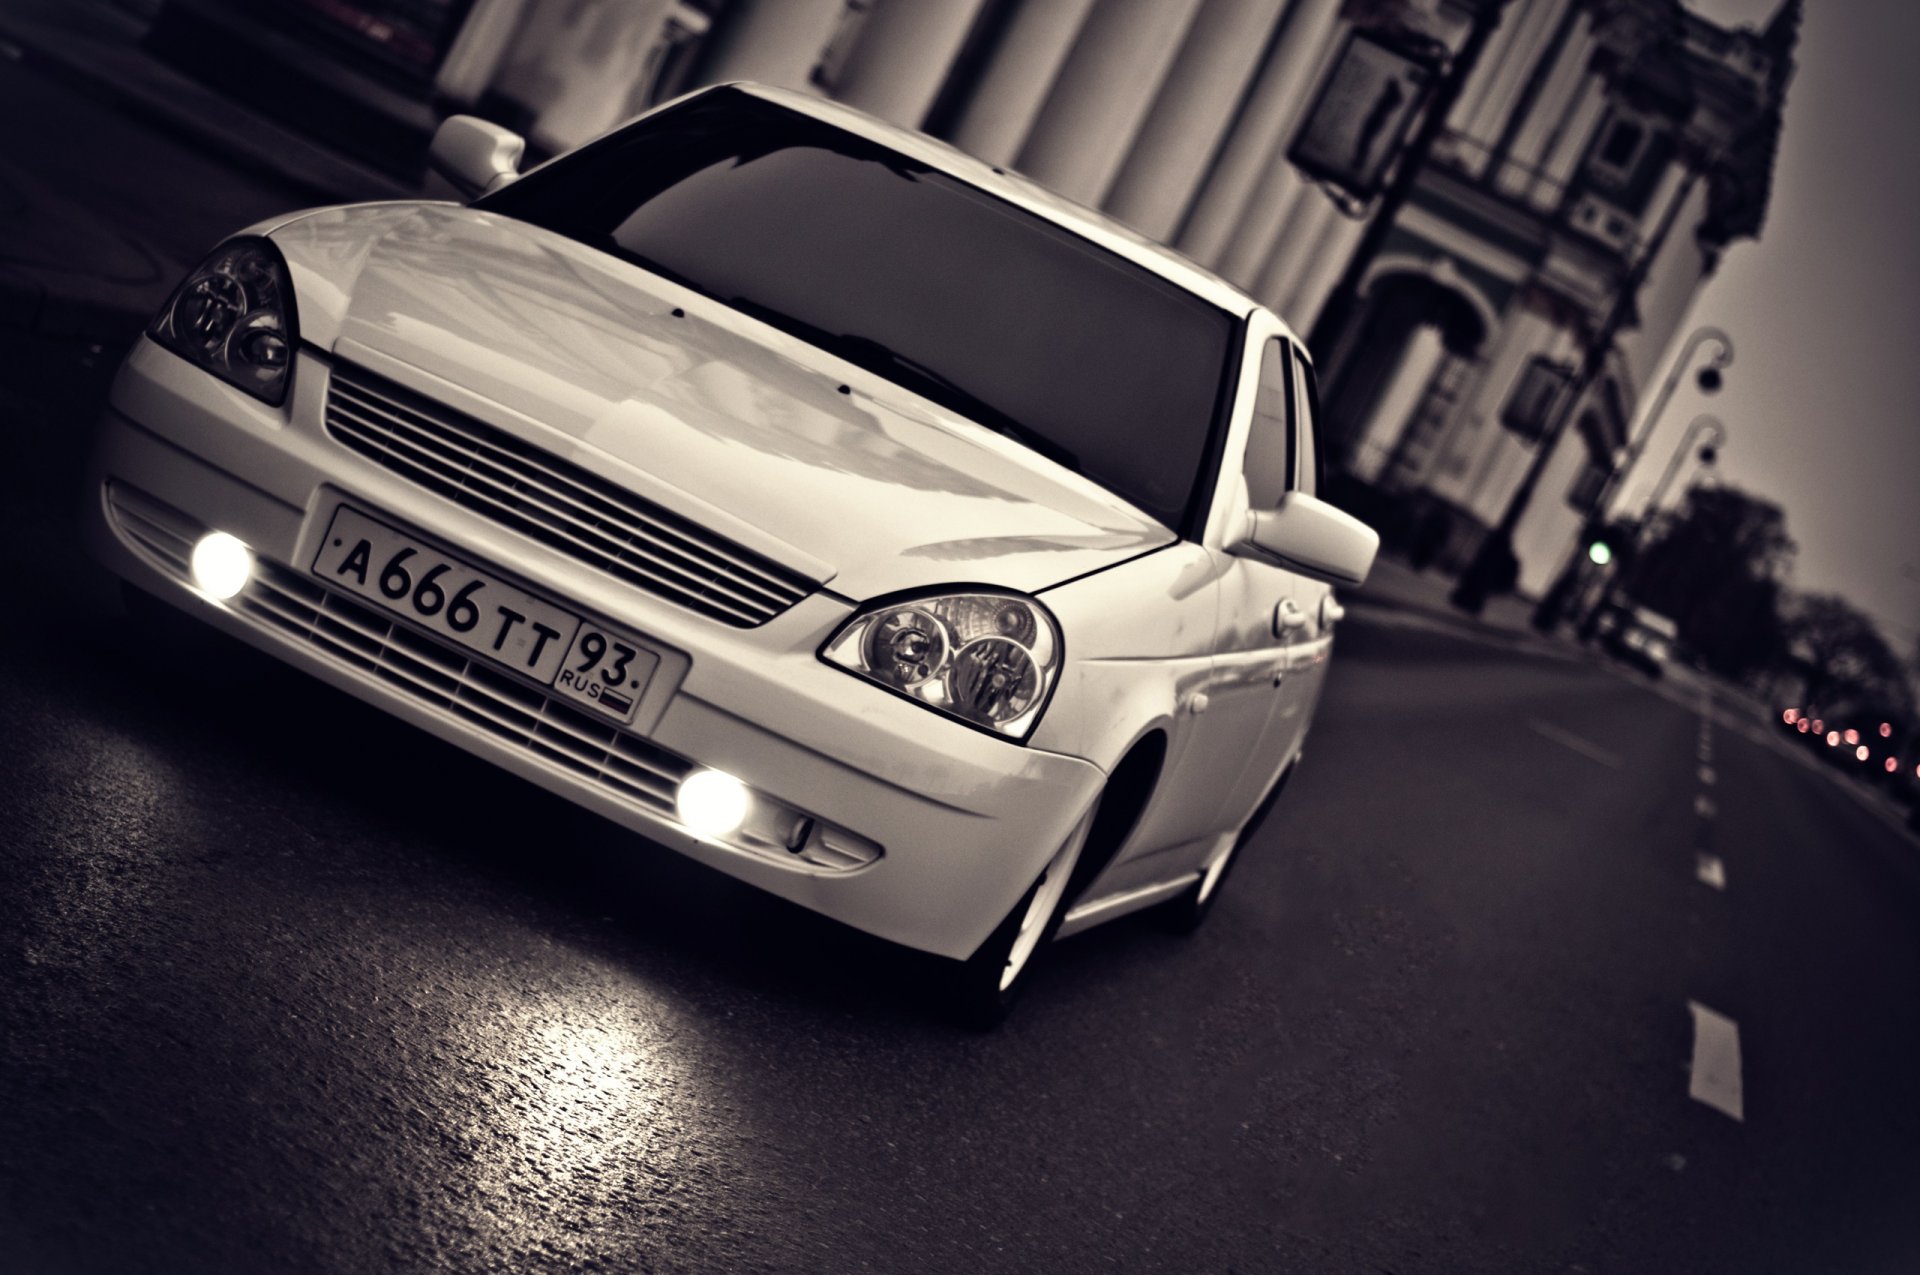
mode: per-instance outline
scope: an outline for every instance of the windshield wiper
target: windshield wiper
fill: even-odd
[[[1078,455],[981,399],[937,371],[875,339],[855,333],[832,333],[746,297],[733,297],[727,303],[940,404],[993,431],[1012,438],[1058,464],[1077,473],[1083,470]]]

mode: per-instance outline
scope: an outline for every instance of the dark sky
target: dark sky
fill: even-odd
[[[1737,350],[1721,393],[1704,399],[1688,380],[1665,413],[1635,488],[1649,489],[1691,418],[1706,410],[1722,418],[1730,436],[1719,466],[1725,482],[1781,503],[1800,549],[1792,581],[1798,590],[1838,592],[1876,616],[1901,655],[1912,655],[1920,628],[1920,4],[1910,0],[1810,0],[1801,36],[1798,73],[1790,89],[1772,203],[1761,239],[1735,245],[1698,298],[1688,324],[1710,323],[1729,331]],[[1764,22],[1778,0],[1688,0],[1703,16],[1732,25]]]

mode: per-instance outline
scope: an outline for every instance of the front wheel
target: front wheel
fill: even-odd
[[[1098,802],[1076,825],[1027,892],[970,958],[954,965],[950,973],[950,1008],[961,1023],[983,1031],[1002,1022],[1031,972],[1042,949],[1053,939],[1070,902],[1069,887],[1097,808]]]

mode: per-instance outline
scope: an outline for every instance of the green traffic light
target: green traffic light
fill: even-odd
[[[1611,561],[1613,554],[1610,545],[1604,540],[1596,540],[1589,545],[1587,555],[1590,561],[1596,565],[1605,566]]]

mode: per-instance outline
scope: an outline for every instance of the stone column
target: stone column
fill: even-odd
[[[808,76],[845,13],[845,0],[741,0],[716,23],[708,53],[700,75],[700,82],[708,84],[734,80],[749,80],[814,92]]]
[[[1019,170],[1068,197],[1095,205],[1102,199],[1118,171],[1198,9],[1199,0],[1106,0],[1095,8],[1068,55],[1014,164]]]
[[[1008,26],[996,52],[953,131],[953,144],[992,164],[1009,165],[1017,155],[1094,4],[1094,0],[1025,0]]]
[[[881,0],[869,16],[841,76],[835,94],[839,100],[911,129],[920,126],[984,0]]]
[[[476,0],[447,54],[435,79],[435,91],[449,100],[469,105],[478,101],[490,85],[521,22],[528,0]]]
[[[1287,0],[1205,0],[1106,200],[1105,210],[1152,238],[1168,239],[1201,179]]]
[[[1341,0],[1293,0],[1242,112],[1232,128],[1227,141],[1176,236],[1176,246],[1204,265],[1218,265],[1262,178],[1272,165],[1288,165],[1283,152],[1311,88],[1311,70],[1331,46]]]
[[[1525,168],[1538,169],[1545,164],[1548,152],[1556,140],[1580,91],[1592,50],[1589,17],[1583,12],[1574,15],[1573,24],[1548,79],[1533,103],[1512,144],[1509,157]],[[1517,184],[1520,189],[1529,183],[1523,178]]]
[[[1556,0],[1535,0],[1517,8],[1510,17],[1515,29],[1512,42],[1497,63],[1484,95],[1464,131],[1477,142],[1491,148],[1499,142],[1508,119],[1559,21],[1563,5]]]
[[[1288,319],[1301,332],[1310,332],[1321,311],[1339,280],[1367,225],[1366,221],[1346,217],[1335,213],[1289,303]]]
[[[1254,295],[1276,310],[1304,337],[1310,327],[1295,310],[1293,301],[1300,282],[1314,267],[1327,239],[1341,215],[1324,192],[1307,191],[1294,204]],[[1321,373],[1326,374],[1325,351],[1314,351],[1322,361]]]
[[[629,101],[661,35],[670,0],[585,0],[569,6],[536,6],[529,11],[498,77],[498,89],[533,114],[527,137],[535,147],[550,154],[566,151],[598,136],[627,117]]]

